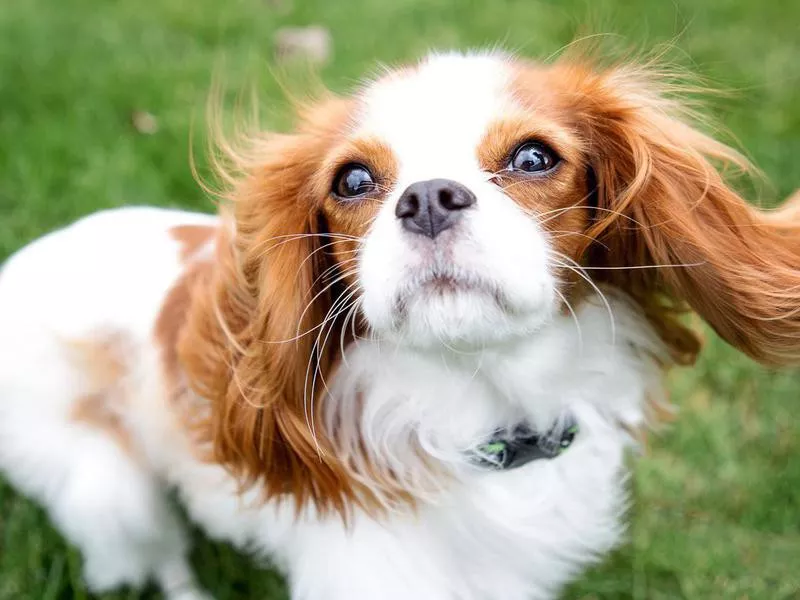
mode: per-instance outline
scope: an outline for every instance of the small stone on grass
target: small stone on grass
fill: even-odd
[[[318,65],[326,64],[330,59],[332,54],[332,40],[329,30],[321,26],[310,26],[306,27],[287,27],[279,29],[275,36],[275,56],[278,63],[286,63],[298,61],[305,61]]]

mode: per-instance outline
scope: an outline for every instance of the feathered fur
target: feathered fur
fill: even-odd
[[[42,502],[66,536],[84,552],[86,581],[96,591],[153,578],[170,600],[203,598],[186,560],[187,544],[161,486],[175,487],[191,518],[215,536],[269,554],[287,574],[295,600],[474,600],[552,599],[566,582],[620,541],[625,507],[625,451],[649,421],[651,405],[663,406],[662,372],[673,363],[691,364],[701,345],[682,315],[691,308],[731,344],[766,365],[793,364],[800,358],[800,223],[796,200],[777,212],[761,212],[744,201],[719,173],[728,165],[748,169],[741,155],[704,133],[650,70],[629,63],[604,69],[571,57],[546,67],[498,55],[437,55],[368,83],[349,99],[331,97],[303,110],[292,133],[257,135],[240,148],[222,142],[227,186],[219,218],[150,208],[102,212],[36,241],[13,256],[0,274],[0,468],[19,489]],[[575,442],[563,455],[500,473],[476,466],[472,457],[498,430],[559,428],[568,412],[581,426]],[[413,183],[434,180],[444,209],[453,181],[476,196],[445,231],[425,237],[404,226],[395,206]],[[517,149],[534,142],[553,167],[528,173],[512,167]],[[354,165],[373,179],[363,193],[342,197],[340,179]]]

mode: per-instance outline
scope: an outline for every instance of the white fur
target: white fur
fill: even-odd
[[[481,169],[476,152],[489,126],[502,116],[521,111],[507,90],[510,76],[506,63],[500,57],[447,55],[431,57],[412,73],[379,81],[363,92],[364,109],[354,135],[379,138],[390,147],[397,160],[398,181],[386,198],[360,254],[359,273],[363,291],[362,309],[371,326],[385,336],[403,338],[406,343],[437,346],[443,343],[474,346],[514,336],[524,336],[539,328],[550,316],[555,306],[555,280],[548,268],[546,240],[538,225],[490,180],[491,174]],[[412,183],[437,178],[451,179],[468,187],[479,199],[454,229],[443,232],[435,241],[403,231],[393,212],[401,193]],[[468,282],[473,289],[457,294],[428,293],[420,284],[442,274]],[[407,303],[405,318],[398,322],[395,308],[399,299]],[[507,306],[499,306],[493,294],[500,291]]]
[[[360,122],[363,131],[386,140],[401,158],[400,181],[374,225],[361,256],[359,276],[364,292],[364,313],[377,335],[351,346],[327,401],[327,418],[349,423],[335,438],[344,459],[358,460],[355,443],[362,438],[378,466],[398,475],[423,500],[417,514],[396,507],[377,520],[357,511],[349,530],[335,517],[321,517],[308,508],[296,520],[289,502],[258,503],[254,493],[237,496],[235,482],[219,467],[199,462],[167,398],[153,326],[166,293],[182,272],[178,245],[167,232],[176,224],[212,222],[208,216],[156,209],[124,209],[99,213],[33,243],[11,258],[0,273],[0,468],[16,487],[45,505],[62,532],[84,552],[86,580],[96,591],[155,578],[171,600],[201,598],[187,563],[183,531],[163,498],[164,487],[175,486],[192,519],[212,537],[268,553],[288,577],[293,600],[526,600],[551,598],[586,565],[619,542],[625,505],[624,449],[631,443],[625,429],[642,425],[645,393],[657,388],[659,371],[653,359],[664,352],[650,328],[621,295],[582,304],[574,318],[557,313],[545,239],[537,224],[481,175],[473,151],[491,117],[505,110],[503,63],[495,58],[445,56],[428,62],[417,74],[378,83],[364,93],[367,109]],[[65,355],[62,341],[100,336],[105,331],[123,332],[131,341],[126,389],[129,397],[120,414],[142,455],[127,455],[107,433],[69,418],[70,408],[89,386]],[[435,244],[411,238],[399,228],[389,206],[408,183],[431,177],[451,177],[471,187],[480,200],[463,223]],[[502,473],[471,467],[465,453],[501,426],[524,420],[547,429],[568,409],[582,427],[575,443],[561,456]],[[427,294],[420,281],[439,268],[502,292],[509,306],[500,307],[491,294],[478,290],[439,295]],[[418,465],[417,447],[443,467],[449,477],[431,477]],[[409,297],[409,310],[399,323],[391,304],[399,293]],[[348,401],[356,387],[363,392],[363,414]]]

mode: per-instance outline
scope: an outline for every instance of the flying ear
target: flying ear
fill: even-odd
[[[301,131],[291,135],[272,135],[257,142],[249,156],[237,165],[242,174],[230,195],[230,212],[224,220],[225,229],[218,244],[217,255],[207,286],[194,297],[186,326],[179,340],[179,356],[195,392],[210,403],[210,411],[197,426],[212,450],[211,458],[229,468],[245,486],[261,484],[267,496],[291,494],[300,506],[311,500],[321,509],[344,510],[344,499],[355,494],[348,477],[330,451],[324,431],[312,428],[321,383],[312,384],[314,378],[327,376],[337,357],[318,348],[317,335],[333,303],[333,288],[324,288],[319,279],[326,266],[319,216],[310,201],[308,187],[324,146],[324,132]]]
[[[637,299],[678,355],[688,362],[698,348],[674,315],[679,302],[686,302],[728,342],[755,359],[768,364],[796,363],[800,358],[800,219],[796,206],[768,214],[749,205],[724,180],[718,169],[747,166],[747,161],[736,152],[695,128],[680,104],[670,99],[646,72],[632,68],[618,68],[601,74],[572,68],[569,81],[580,86],[580,94],[572,94],[588,144],[587,153],[596,183],[597,220],[589,234],[597,240],[587,252],[590,266],[616,268],[592,270],[592,275],[629,292]]]

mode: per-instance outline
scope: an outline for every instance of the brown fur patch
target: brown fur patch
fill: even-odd
[[[187,389],[178,359],[177,348],[179,336],[186,322],[195,287],[208,279],[212,266],[211,259],[193,260],[200,248],[213,242],[220,230],[217,226],[187,224],[170,228],[170,235],[182,244],[181,261],[188,263],[184,272],[176,281],[165,297],[154,326],[153,333],[157,345],[161,349],[165,382],[169,389],[168,395],[174,401],[185,396]]]
[[[622,289],[640,305],[679,363],[692,363],[700,348],[699,339],[678,317],[688,304],[730,344],[761,362],[774,365],[800,362],[800,219],[791,208],[768,216],[749,205],[725,182],[718,169],[721,164],[749,168],[743,156],[694,127],[689,112],[673,97],[682,91],[652,69],[631,64],[599,70],[586,61],[572,59],[547,67],[519,63],[511,91],[529,109],[532,119],[541,111],[581,138],[582,165],[592,174],[596,215],[582,227],[577,220],[558,227],[573,230],[583,242],[574,246],[574,259],[580,262],[595,283]],[[588,191],[585,185],[566,194],[575,198]],[[578,186],[579,178],[566,185]]]
[[[111,436],[115,441],[128,455],[133,456],[137,454],[131,436],[114,404],[115,400],[106,393],[96,393],[82,396],[77,400],[70,414],[72,420],[103,431]]]
[[[133,457],[136,453],[132,438],[124,423],[123,413],[128,402],[125,379],[128,374],[127,356],[131,353],[131,344],[122,333],[104,333],[91,338],[67,341],[65,345],[70,360],[85,379],[86,392],[75,400],[70,415],[72,420],[103,431],[112,437],[122,449]]]
[[[177,226],[170,228],[169,233],[173,238],[181,244],[181,251],[180,256],[181,260],[185,262],[189,260],[205,245],[211,242],[217,230],[215,226],[205,225],[186,224]]]
[[[496,121],[489,126],[477,150],[478,159],[482,169],[495,173],[506,168],[510,160],[512,151],[522,143],[533,141],[542,142],[551,148],[565,161],[571,164],[578,164],[582,163],[581,146],[581,139],[549,115],[553,110],[542,113],[521,115],[513,114],[501,120]]]
[[[341,167],[351,163],[362,164],[369,169],[379,187],[378,193],[393,186],[397,178],[397,160],[391,148],[381,140],[370,137],[358,137],[354,139],[348,139],[339,147],[332,151],[331,157],[326,159],[322,169],[322,176],[319,183],[323,189],[319,190],[322,196],[327,195],[330,184]]]
[[[377,206],[367,201],[351,205],[333,202],[330,193],[336,162],[343,149],[350,152],[348,159],[364,158],[384,177],[390,177],[393,161],[388,155],[362,156],[358,151],[375,150],[374,142],[350,142],[353,102],[331,99],[305,111],[295,133],[262,135],[243,150],[223,147],[238,174],[228,199],[236,225],[234,238],[218,242],[217,257],[207,282],[193,294],[186,327],[178,337],[178,357],[195,394],[209,401],[210,415],[196,426],[202,440],[212,447],[211,459],[227,467],[245,487],[259,485],[267,498],[290,495],[299,507],[312,503],[323,511],[333,510],[346,517],[356,504],[379,511],[379,501],[339,459],[327,431],[310,428],[309,415],[312,410],[320,424],[326,388],[321,382],[330,379],[339,361],[339,343],[330,344],[321,352],[316,344],[322,323],[333,341],[341,338],[343,314],[332,322],[324,321],[334,303],[342,297],[343,286],[328,286],[322,275],[345,269],[347,243],[334,235],[361,236]],[[386,496],[402,496],[395,482],[374,482],[387,488]],[[332,239],[346,247],[332,252],[324,245]]]
[[[179,337],[186,323],[195,290],[199,286],[208,281],[213,265],[211,261],[196,261],[190,265],[169,291],[162,305],[154,327],[154,336],[157,344],[161,349],[165,379],[170,389],[170,396],[174,399],[184,393],[186,387],[183,381],[182,373],[177,350]]]
[[[333,151],[331,158],[327,159],[316,182],[319,195],[324,198],[323,209],[330,231],[355,236],[363,236],[367,234],[369,226],[377,213],[381,202],[396,182],[398,165],[395,155],[387,145],[379,140],[371,138],[358,138],[344,142],[343,146]],[[377,189],[367,196],[351,202],[334,197],[330,192],[331,184],[342,167],[351,163],[361,164],[368,168],[374,179]]]

